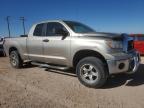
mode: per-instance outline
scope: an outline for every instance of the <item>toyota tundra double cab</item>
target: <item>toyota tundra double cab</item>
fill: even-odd
[[[140,56],[138,52],[133,48],[133,39],[126,34],[107,33],[101,32],[97,32],[91,28],[81,23],[73,21],[57,20],[52,20],[50,21],[44,21],[33,25],[30,30],[28,35],[24,35],[18,38],[12,38],[6,39],[4,46],[7,55],[9,56],[12,67],[17,68],[21,68],[25,62],[30,62],[35,63],[50,68],[65,69],[70,68],[74,68],[76,72],[78,78],[80,82],[86,86],[91,87],[98,88],[103,86],[107,80],[109,75],[121,73],[135,73],[138,68],[140,60]]]

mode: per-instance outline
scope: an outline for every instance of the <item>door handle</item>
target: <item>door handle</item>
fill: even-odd
[[[43,42],[49,42],[49,40],[48,39],[44,39]]]

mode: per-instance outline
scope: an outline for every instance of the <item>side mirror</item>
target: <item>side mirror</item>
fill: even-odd
[[[57,29],[56,32],[56,34],[61,35],[64,37],[64,38],[68,36],[68,32],[62,29]]]

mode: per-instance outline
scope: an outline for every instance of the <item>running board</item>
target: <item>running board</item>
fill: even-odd
[[[61,70],[65,70],[69,69],[69,67],[59,66],[50,65],[36,62],[31,62],[31,64],[38,66],[42,68],[54,69]]]

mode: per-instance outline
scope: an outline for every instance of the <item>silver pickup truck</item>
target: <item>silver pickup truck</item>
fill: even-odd
[[[135,73],[137,70],[139,65],[140,59],[139,53],[133,48],[133,39],[126,34],[117,34],[111,33],[97,32],[85,25],[81,23],[72,21],[56,20],[51,21],[46,21],[38,23],[33,25],[28,35],[19,37],[20,38],[14,38],[6,39],[4,46],[7,55],[9,56],[12,67],[17,68],[21,68],[25,62],[30,62],[37,63],[37,64],[49,67],[51,68],[64,69],[73,67],[76,71],[79,81],[86,86],[90,87],[94,87],[98,88],[103,86],[107,80],[109,75],[113,74],[122,73]]]

